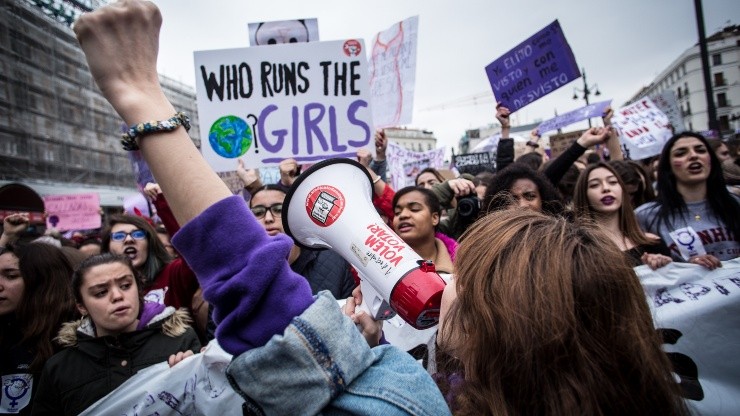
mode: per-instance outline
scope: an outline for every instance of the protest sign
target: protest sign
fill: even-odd
[[[495,160],[489,152],[483,152],[479,153],[472,153],[457,155],[453,156],[453,162],[455,167],[459,173],[468,173],[474,175],[484,171],[495,172],[496,169]]]
[[[683,131],[685,128],[682,113],[676,98],[676,93],[671,90],[667,90],[659,94],[650,97],[658,108],[669,118],[670,122],[676,131]]]
[[[566,40],[558,21],[555,21],[488,65],[485,70],[497,101],[514,112],[581,76],[573,54]]]
[[[195,52],[196,90],[202,141],[201,153],[216,172],[233,171],[238,157],[243,158],[248,168],[276,165],[285,158],[293,158],[300,162],[315,162],[331,157],[354,157],[358,148],[367,147],[373,136],[372,112],[370,102],[366,60],[362,41],[352,39],[343,41],[299,43],[247,48]]]
[[[85,410],[80,416],[95,415],[202,415],[217,416],[242,415],[242,405],[245,401],[231,386],[226,376],[226,369],[233,357],[224,351],[213,339],[203,352],[187,358],[173,367],[166,362],[159,363],[140,371],[106,396]]]
[[[391,184],[394,189],[398,190],[406,186],[415,185],[414,181],[417,174],[426,167],[432,167],[436,169],[442,168],[444,163],[445,148],[440,148],[424,152],[416,152],[408,150],[394,143],[389,141],[387,149],[387,154],[388,166],[391,177]]]
[[[660,154],[665,143],[673,134],[669,126],[670,122],[667,116],[653,103],[651,99],[646,97],[616,111],[612,119],[612,124],[619,131],[622,150],[627,159],[638,160]]]
[[[655,324],[662,336],[664,342],[663,346],[672,362],[684,396],[693,414],[712,415],[740,415],[740,384],[736,381],[740,370],[740,360],[736,357],[740,340],[740,258],[722,262],[722,267],[711,271],[699,265],[675,262],[652,272],[648,266],[640,266],[635,269],[645,291]]]
[[[248,23],[248,27],[250,45],[255,46],[319,41],[318,23],[315,17],[310,19],[301,19],[277,21]]]
[[[412,118],[415,78],[418,25],[418,15],[395,24],[388,29],[377,34],[374,38],[369,63],[370,83],[374,125],[379,128],[410,123]]]
[[[552,118],[541,123],[537,128],[540,135],[550,131],[557,130],[580,121],[595,117],[601,117],[603,114],[605,109],[610,105],[612,100],[609,100],[591,104]]]
[[[494,135],[485,138],[476,144],[470,151],[471,153],[480,152],[492,152],[496,154],[498,149],[498,145],[502,134],[498,133]]]
[[[51,228],[55,228],[60,231],[73,230],[81,230],[96,229],[101,227],[100,201],[99,193],[85,193],[83,194],[49,195],[43,197],[45,208],[47,215],[47,227]]]
[[[577,131],[553,135],[549,136],[550,144],[550,158],[556,158],[568,149],[586,130],[579,130]]]

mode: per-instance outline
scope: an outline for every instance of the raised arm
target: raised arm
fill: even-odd
[[[102,8],[93,13],[84,14],[75,22],[74,29],[87,60],[94,79],[104,96],[128,125],[155,120],[166,120],[172,117],[177,111],[167,99],[159,82],[156,67],[162,18],[156,6],[151,2],[121,1]],[[143,155],[171,205],[177,221],[183,225],[215,203],[232,195],[229,189],[204,160],[184,129],[180,127],[172,131],[150,134],[138,140]]]

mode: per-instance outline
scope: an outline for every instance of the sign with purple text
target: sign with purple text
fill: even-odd
[[[85,193],[83,194],[49,195],[43,197],[47,218],[47,227],[56,229],[60,231],[75,230],[85,230],[101,228],[100,201],[99,193]]]
[[[632,160],[636,160],[654,156],[660,153],[665,143],[672,135],[669,118],[647,97],[625,107],[616,110],[611,122],[620,134],[620,143],[625,157]]]
[[[377,34],[374,38],[369,60],[371,93],[373,102],[373,120],[376,127],[397,126],[410,123],[412,119],[412,115],[415,80],[418,22],[418,15],[394,24],[388,29]]]
[[[270,46],[195,52],[196,92],[202,142],[201,153],[216,172],[233,171],[237,158],[242,158],[250,169],[276,165],[285,158],[294,158],[300,163],[314,162],[333,157],[354,157],[358,149],[368,146],[374,134],[365,49],[361,40],[351,40],[282,44]]]
[[[611,104],[611,100],[607,100],[589,105],[552,118],[541,123],[537,128],[540,135],[541,135],[547,132],[557,130],[580,121],[595,117],[601,117],[603,114],[605,109]]]
[[[557,20],[555,21],[488,65],[485,69],[495,97],[497,101],[514,112],[581,76],[574,56]]]

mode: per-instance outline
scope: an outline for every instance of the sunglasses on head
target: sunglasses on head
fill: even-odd
[[[125,240],[127,236],[131,236],[135,240],[142,240],[146,238],[146,232],[143,230],[137,229],[130,232],[124,232],[122,231],[111,233],[111,241],[121,242]]]
[[[268,207],[261,205],[256,205],[251,208],[252,213],[259,219],[263,219],[269,209],[270,213],[271,211],[272,216],[277,218],[281,216],[283,204],[281,203],[276,203]]]

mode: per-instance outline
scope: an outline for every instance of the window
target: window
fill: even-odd
[[[721,131],[730,130],[729,118],[728,115],[724,115],[719,117],[719,127]]]
[[[679,87],[677,90],[677,96],[679,99],[682,98],[682,89]]]
[[[721,54],[715,54],[713,55],[712,56],[712,64],[715,65],[721,65],[722,63]]]
[[[726,85],[725,82],[725,80],[722,72],[720,72],[714,74],[714,86],[717,87],[721,87]]]
[[[688,83],[685,82],[684,85],[684,93],[687,97],[689,94],[689,90]]]
[[[685,115],[691,115],[691,113],[690,102],[687,102],[686,105],[686,111]]]
[[[728,103],[727,98],[725,93],[718,93],[716,99],[717,97],[717,103],[718,107],[727,107],[728,105]]]

